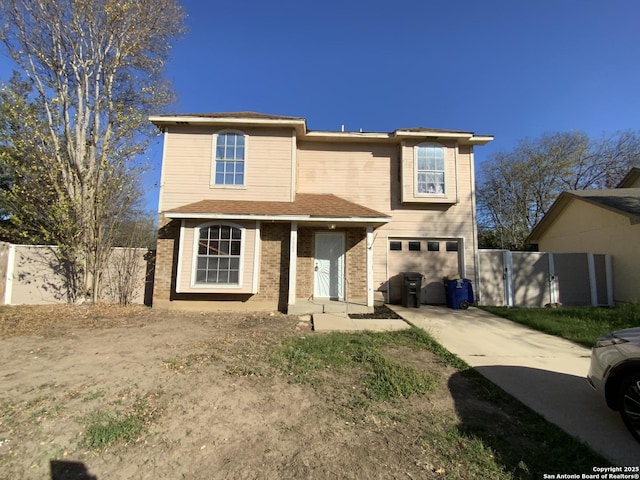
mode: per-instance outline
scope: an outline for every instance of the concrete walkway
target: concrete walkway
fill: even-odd
[[[367,330],[374,331],[388,331],[406,329],[412,328],[409,324],[401,319],[352,319],[344,315],[327,313],[316,313],[312,315],[313,319],[313,327],[314,331],[321,332],[339,331],[344,332],[363,331]]]
[[[590,349],[559,338],[536,331],[490,314],[479,309],[455,310],[440,307],[422,306],[418,309],[389,306],[413,325],[424,329],[448,350],[457,355],[494,383],[572,435],[582,440],[617,466],[636,466],[640,464],[640,446],[627,431],[618,414],[609,410],[600,396],[590,388],[586,380],[590,359]]]

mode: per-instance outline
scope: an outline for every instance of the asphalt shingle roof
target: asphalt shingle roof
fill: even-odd
[[[640,216],[640,188],[616,188],[618,189],[594,190],[581,190],[571,191],[570,193],[592,203],[598,204],[605,207],[612,209],[624,214],[634,216]]]
[[[204,200],[173,209],[166,213],[197,214],[253,215],[260,216],[302,216],[332,218],[381,218],[388,217],[388,215],[369,208],[346,200],[331,194],[306,194],[298,193],[294,202],[252,201],[222,200]]]

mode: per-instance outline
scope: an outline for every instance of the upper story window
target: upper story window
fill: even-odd
[[[240,133],[220,133],[216,135],[214,185],[244,185],[245,165],[245,136]]]
[[[445,152],[442,146],[434,144],[425,144],[415,146],[416,174],[415,182],[417,194],[438,194],[442,195],[446,193],[445,186]]]
[[[243,235],[243,229],[232,225],[214,224],[199,228],[197,248],[195,263],[195,285],[239,285],[240,279],[241,258]]]

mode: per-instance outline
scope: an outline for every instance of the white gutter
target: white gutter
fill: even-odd
[[[171,116],[154,115],[148,117],[149,121],[155,124],[168,124],[187,125],[191,124],[210,125],[222,124],[227,125],[259,125],[282,126],[290,127],[295,126],[304,127],[306,123],[304,119],[271,119],[267,118],[213,117],[183,116],[179,115]]]
[[[297,150],[296,135],[294,131],[292,131],[291,140],[291,169],[290,173],[291,177],[290,182],[290,201],[293,202],[295,201],[296,192],[297,170]]]
[[[367,223],[371,224],[378,223],[387,223],[392,220],[388,217],[334,217],[322,216],[300,215],[267,215],[243,214],[197,213],[166,212],[164,217],[175,219],[201,219],[224,220],[241,220],[264,221],[322,222],[333,223]]]

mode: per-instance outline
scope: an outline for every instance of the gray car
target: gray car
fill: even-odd
[[[632,328],[613,332],[599,338],[592,350],[590,367],[587,379],[591,386],[604,397],[609,408],[619,412],[625,424],[636,440],[640,441],[640,328]]]

